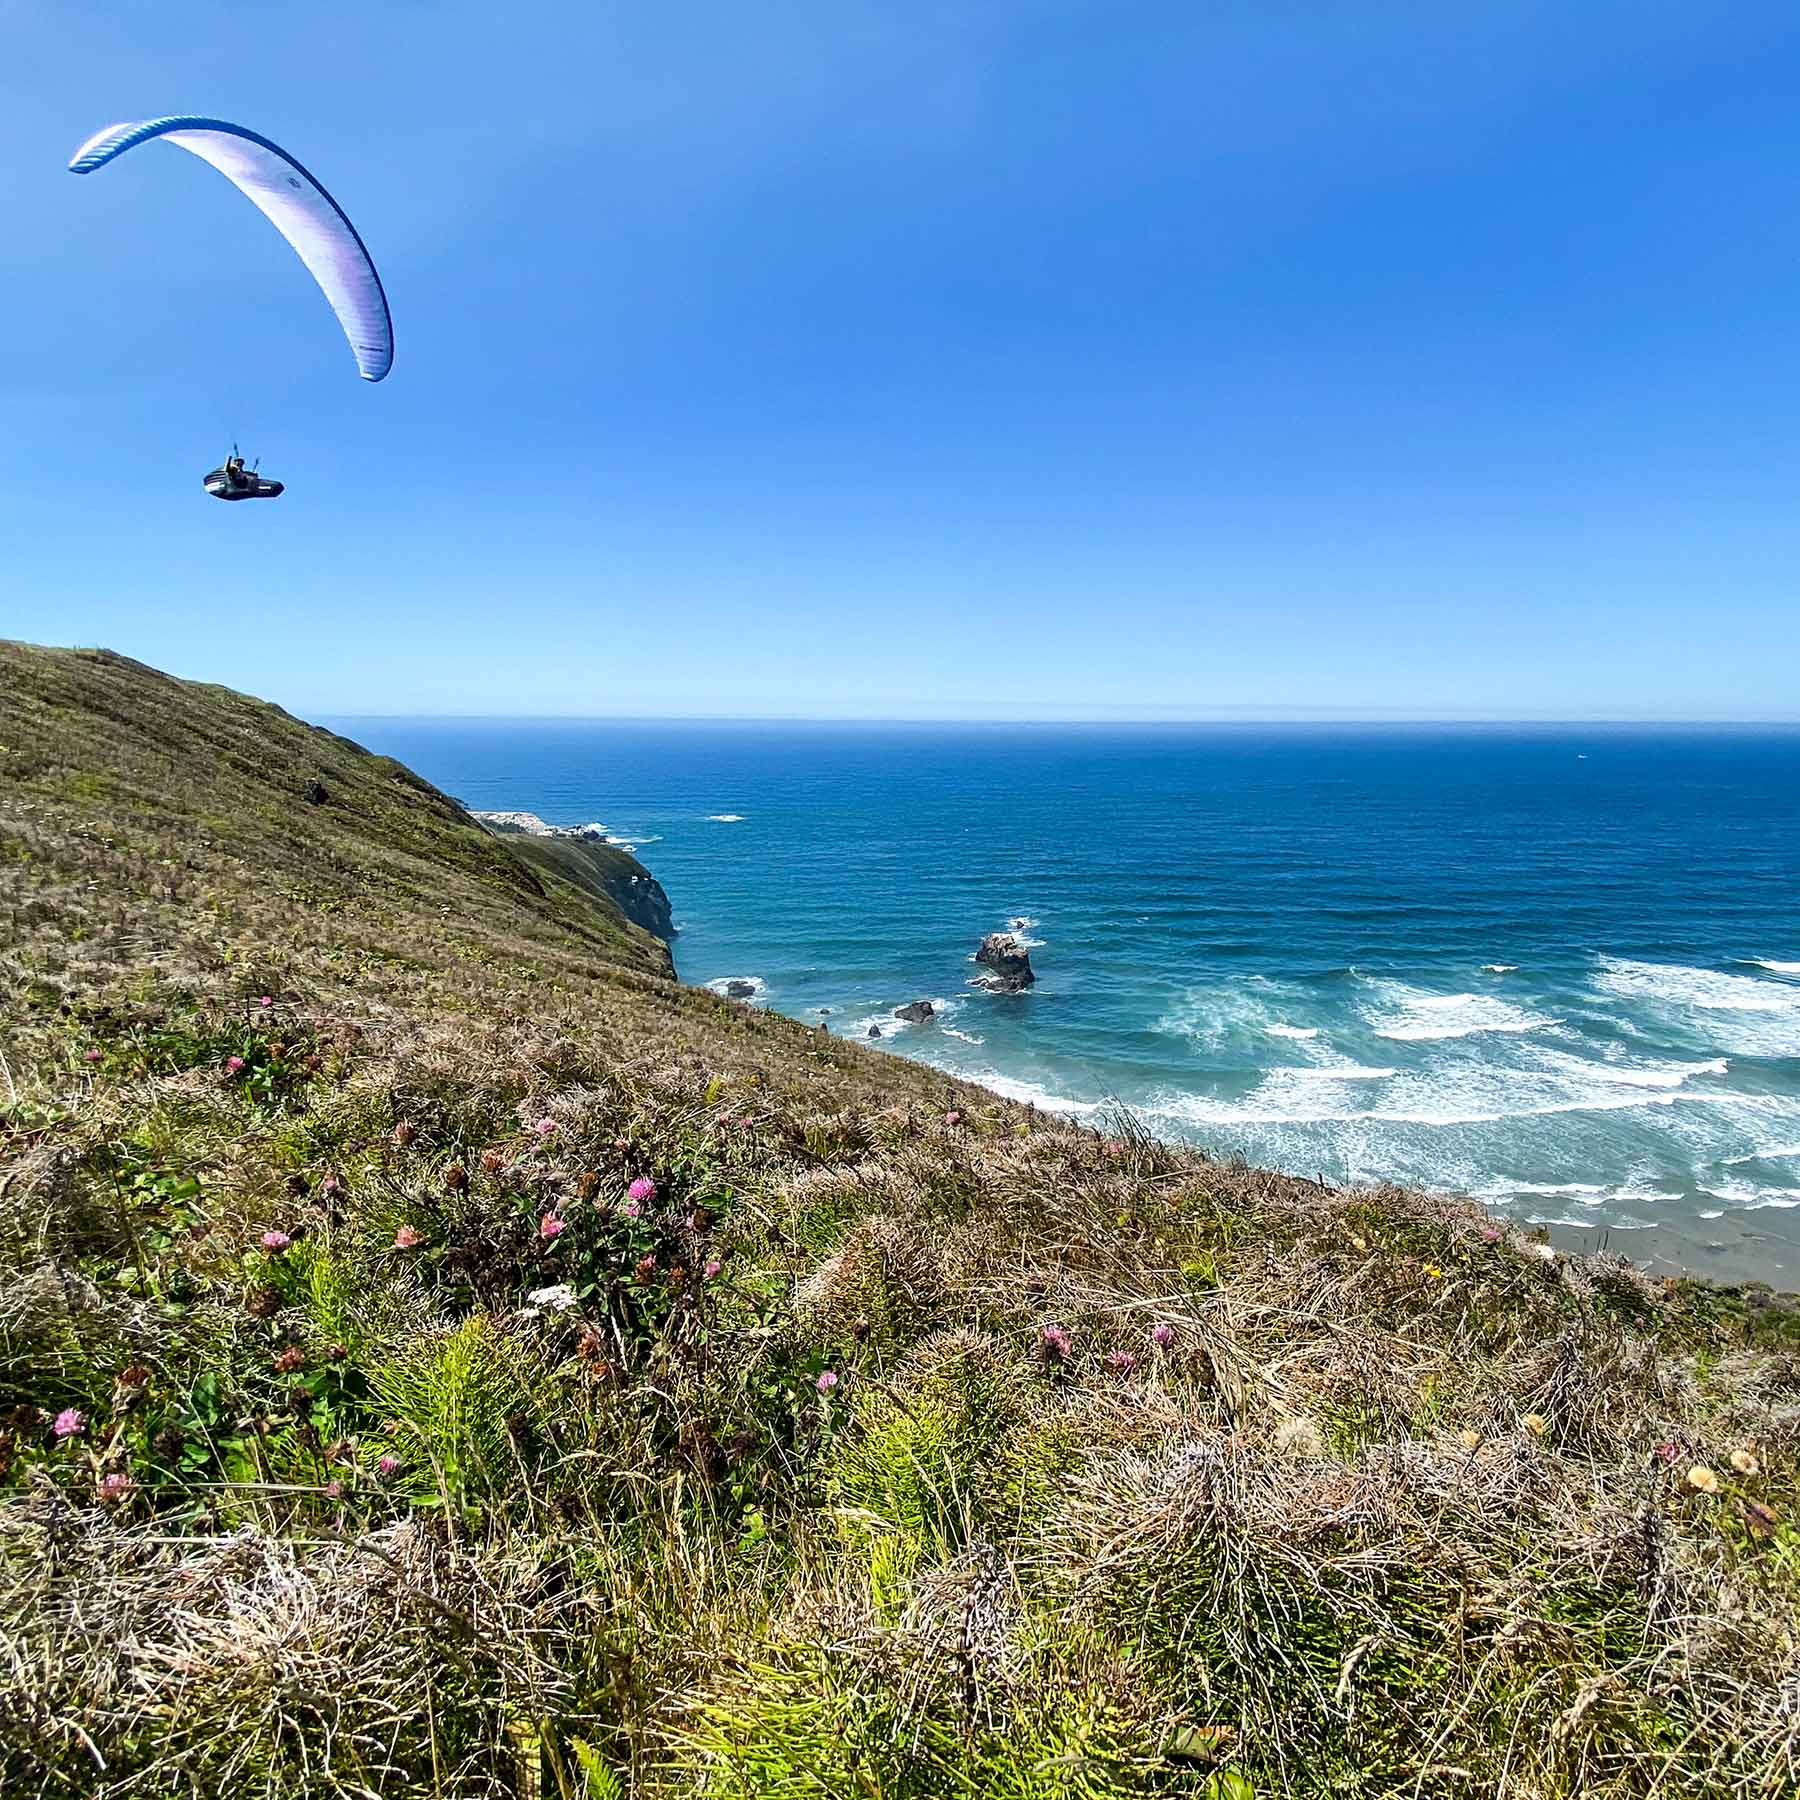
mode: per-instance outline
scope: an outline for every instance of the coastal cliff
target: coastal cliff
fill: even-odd
[[[127,1798],[180,1775],[183,1793],[777,1800],[843,1794],[1049,1800],[1500,1794],[1540,1800],[1793,1792],[1800,1770],[1792,1700],[1800,1674],[1800,1322],[1777,1295],[1646,1277],[1620,1256],[1574,1257],[1464,1202],[1386,1187],[1338,1190],[1155,1142],[1122,1116],[1100,1134],[673,979],[652,905],[624,906],[608,844],[491,830],[405,768],[263,703],[103,653],[0,644],[0,1656],[0,1791]]]
[[[676,935],[669,898],[655,877],[628,848],[609,842],[602,827],[552,828],[532,813],[475,811],[470,816],[502,836],[509,849],[551,882],[569,884],[580,892],[613,907],[628,920],[669,946]]]

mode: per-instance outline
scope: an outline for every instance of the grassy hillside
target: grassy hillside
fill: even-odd
[[[914,1066],[673,984],[657,944],[596,893],[529,864],[408,772],[265,706],[104,655],[4,647],[0,673],[0,1793],[838,1800],[843,1797],[1778,1795],[1800,1776],[1800,1328],[1774,1296],[1647,1280],[1621,1260],[1567,1258],[1466,1206],[1393,1190],[1341,1192],[1047,1119]]]
[[[367,961],[452,962],[480,941],[517,936],[575,966],[597,960],[668,972],[666,948],[624,919],[591,882],[582,895],[517,854],[524,840],[503,840],[475,825],[460,806],[399,764],[243,695],[181,682],[107,652],[52,651],[0,641],[0,774],[25,867],[24,902],[84,915],[80,893],[96,834],[108,844],[106,881],[95,884],[84,939],[109,938],[130,914],[128,932],[226,950],[230,938],[257,955],[269,940],[292,938],[296,955],[353,941]]]

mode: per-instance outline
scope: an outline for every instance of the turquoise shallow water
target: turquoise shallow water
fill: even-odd
[[[1157,1130],[1251,1160],[1342,1181],[1382,1177],[1459,1190],[1589,1247],[1605,1242],[1650,1262],[1800,1284],[1800,731],[1544,727],[1015,727],[355,720],[335,728],[407,763],[472,806],[533,810],[555,824],[599,821],[638,848],[672,895],[685,980],[751,979],[762,1004],[860,1036],[878,1024],[882,1046],[1084,1117],[1127,1104]],[[968,988],[980,935],[1020,918],[1041,979],[1027,996],[996,998]],[[941,1005],[935,1022],[902,1027],[891,1010],[921,996]]]

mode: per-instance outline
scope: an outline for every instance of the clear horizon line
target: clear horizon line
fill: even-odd
[[[308,716],[341,720],[580,723],[997,724],[1342,724],[1602,726],[1800,727],[1800,714],[1657,713],[1534,711],[1501,711],[1489,709],[1223,706],[1215,708],[1124,706],[1103,710],[1094,708],[1036,709],[1023,706],[1010,712],[904,711],[835,712],[473,711],[456,709],[382,710],[308,708]]]

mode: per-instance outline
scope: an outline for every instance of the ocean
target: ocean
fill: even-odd
[[[750,981],[760,1004],[1096,1123],[1122,1106],[1159,1134],[1338,1184],[1387,1179],[1465,1193],[1574,1247],[1620,1249],[1648,1264],[1800,1288],[1800,730],[1598,726],[926,725],[358,720],[332,721],[346,736],[401,759],[472,807],[532,810],[557,825],[598,822],[637,850],[671,895],[685,981]],[[972,990],[979,938],[1012,922],[1029,941],[1038,984],[1017,997]],[[923,997],[938,1015],[909,1027],[893,1009]]]

